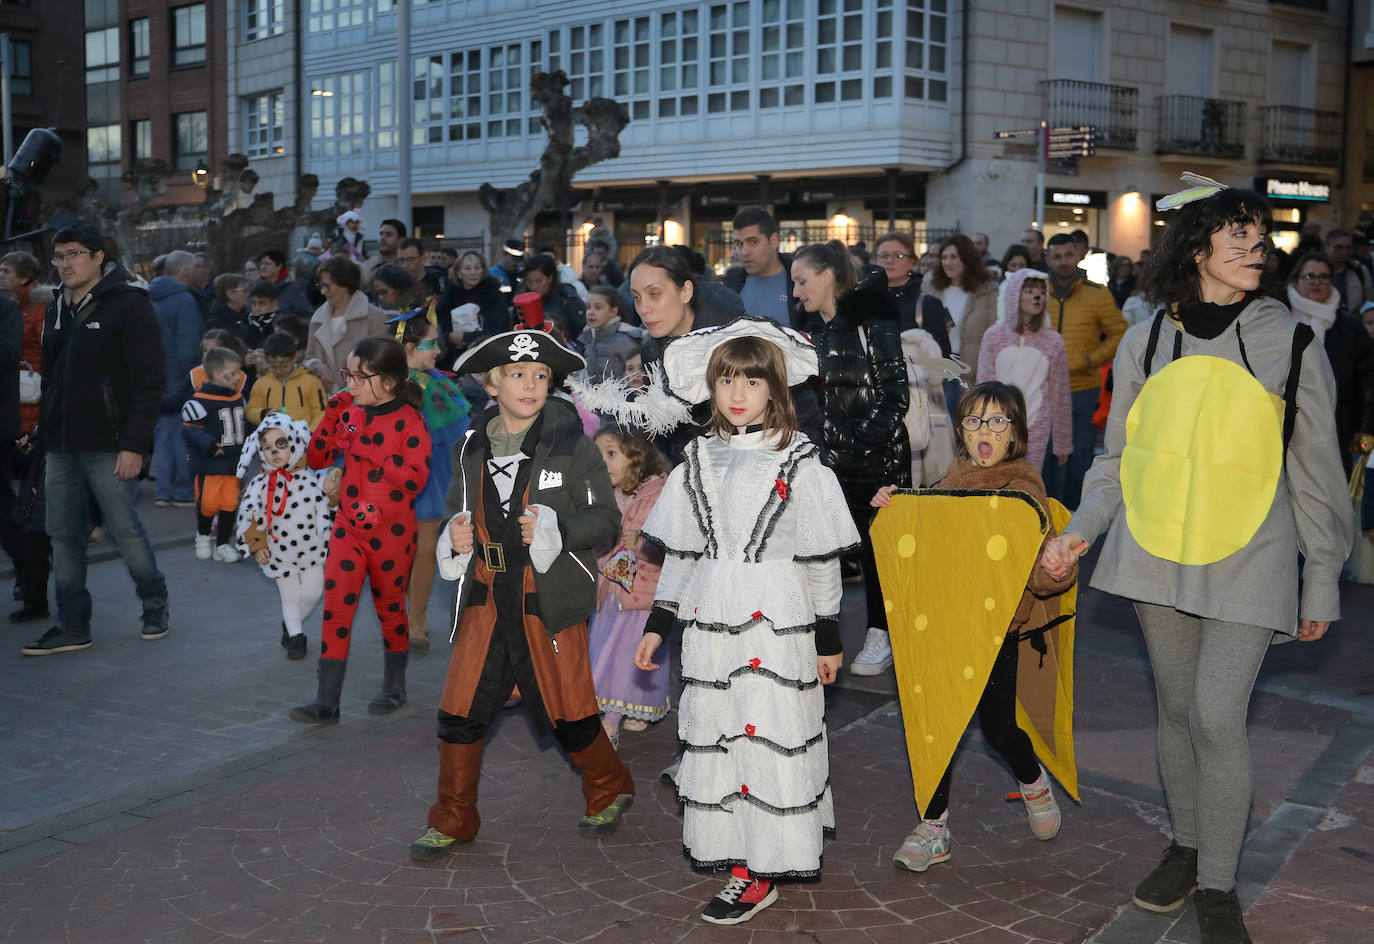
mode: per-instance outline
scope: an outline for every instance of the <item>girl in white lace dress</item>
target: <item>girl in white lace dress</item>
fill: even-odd
[[[775,878],[816,876],[820,869],[823,832],[834,827],[821,686],[833,680],[842,660],[838,626],[841,585],[838,557],[860,541],[834,474],[821,463],[817,446],[798,431],[787,387],[816,372],[816,351],[802,335],[764,319],[741,319],[727,325],[694,331],[667,346],[663,363],[672,392],[690,402],[712,401],[711,434],[690,442],[641,532],[663,546],[666,555],[655,601],[635,662],[645,671],[675,620],[683,622],[682,673],[685,685],[679,708],[679,736],[685,747],[677,782],[684,808],[684,849],[698,867],[732,868],[731,879],[703,910],[702,919],[719,924],[739,924],[777,900]]]

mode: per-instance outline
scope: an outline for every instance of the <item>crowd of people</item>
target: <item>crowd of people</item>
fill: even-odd
[[[311,616],[323,598],[316,697],[289,712],[300,723],[337,723],[355,612],[366,580],[383,634],[382,686],[367,710],[386,714],[405,704],[409,650],[429,648],[427,603],[436,571],[456,582],[453,664],[440,709],[440,794],[411,856],[431,862],[476,835],[481,744],[496,713],[515,691],[583,772],[586,835],[613,830],[633,800],[634,784],[616,752],[622,734],[661,720],[670,708],[666,637],[683,632],[682,758],[669,770],[687,804],[684,841],[694,861],[735,869],[702,917],[736,924],[777,899],[776,879],[817,873],[822,830],[833,826],[819,689],[839,671],[839,582],[863,580],[865,641],[849,672],[877,676],[895,661],[870,527],[894,489],[1016,489],[1075,512],[1061,536],[1051,532],[1026,594],[1054,595],[1073,582],[1077,555],[1106,535],[1093,583],[1136,601],[1159,685],[1161,749],[1176,841],[1135,897],[1144,908],[1172,909],[1198,886],[1205,943],[1245,940],[1233,882],[1249,795],[1243,709],[1265,648],[1275,634],[1318,639],[1339,613],[1337,586],[1354,527],[1345,478],[1360,471],[1374,442],[1374,295],[1367,233],[1307,233],[1291,260],[1270,249],[1268,207],[1254,193],[1221,189],[1185,206],[1157,249],[1139,261],[1109,256],[1106,285],[1087,277],[1087,234],[1030,232],[995,260],[983,235],[952,234],[920,253],[910,232],[891,231],[866,248],[832,240],[781,253],[779,223],[762,207],[743,207],[733,221],[734,254],[721,279],[686,247],[650,246],[621,267],[613,235],[594,228],[574,272],[553,247],[508,240],[493,265],[476,250],[431,249],[400,220],[383,219],[369,248],[360,212],[345,213],[329,246],[314,237],[295,256],[267,247],[241,271],[217,275],[206,253],[177,249],[151,262],[148,281],[128,269],[99,230],[80,224],[55,233],[50,272],[24,252],[0,257],[3,501],[0,536],[16,570],[17,623],[48,618],[49,560],[56,585],[56,623],[21,651],[35,657],[92,646],[86,551],[97,526],[117,543],[142,604],[142,638],[161,639],[171,627],[167,587],[134,505],[139,477],[152,477],[156,504],[192,509],[196,558],[232,564],[250,555],[281,596],[281,646],[290,660],[308,656]],[[1017,774],[1033,835],[1052,839],[1061,821],[1044,773],[1010,713],[1016,650],[1011,642],[978,708],[984,728]],[[1168,466],[1171,430],[1189,410],[1215,421],[1219,407],[1265,418],[1277,433],[1186,445],[1187,469]],[[916,872],[949,858],[948,775],[893,861]],[[1170,477],[1194,483],[1185,507],[1208,509],[1205,525],[1151,527]],[[1215,491],[1242,439],[1264,508]],[[778,795],[738,779],[777,756]],[[790,719],[769,736],[733,723],[744,717]],[[1302,604],[1296,596],[1297,548],[1306,558]],[[1238,675],[1215,662],[1240,653],[1248,662]]]

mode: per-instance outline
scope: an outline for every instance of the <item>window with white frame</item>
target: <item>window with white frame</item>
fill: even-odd
[[[449,141],[480,139],[482,127],[482,82],[481,51],[476,49],[449,53]]]
[[[650,17],[644,16],[613,21],[613,96],[629,109],[632,120],[647,120],[649,115],[651,46],[650,39]]]
[[[894,46],[894,29],[896,24],[894,6],[895,0],[876,0],[875,31],[872,96],[876,99],[892,98],[894,90],[895,69]]]
[[[415,56],[412,61],[412,144],[441,143],[445,137],[446,98],[444,90],[444,55],[440,53],[426,56]]]
[[[396,83],[396,61],[386,61],[378,64],[377,71],[376,106],[375,113],[376,127],[375,131],[376,145],[379,149],[388,149],[397,147],[397,127],[398,121]]]
[[[750,108],[750,61],[751,41],[750,14],[751,0],[735,0],[735,2],[715,4],[708,9],[708,75],[707,112],[746,111]]]
[[[909,99],[922,99],[934,102],[946,102],[948,97],[947,54],[947,24],[948,0],[906,0],[906,43],[904,77],[904,96]]]
[[[354,71],[336,75],[311,78],[308,82],[310,93],[310,140],[309,153],[312,158],[327,158],[348,157],[365,153],[367,145],[367,98],[369,71]]]
[[[659,23],[659,93],[657,99],[658,117],[664,118],[696,116],[699,112],[700,94],[700,70],[699,13],[694,9],[661,13]],[[793,0],[801,4],[805,0]]]
[[[818,104],[840,101],[856,101],[865,98],[863,78],[864,20],[864,0],[818,0],[816,24],[816,46],[814,100]]]
[[[364,24],[369,0],[297,0],[306,3],[306,19],[307,31],[311,33],[328,32],[338,29],[360,26]]]
[[[797,106],[805,104],[806,48],[806,0],[764,0],[761,13],[760,78],[759,107]]]
[[[85,33],[85,80],[87,85],[117,81],[119,77],[118,67],[120,56],[118,26],[100,29],[90,30]]]
[[[521,135],[524,130],[523,113],[528,110],[529,94],[523,66],[523,44],[518,43],[487,48],[488,64],[487,74],[488,80],[488,117],[486,127],[489,138]]]
[[[249,42],[268,37],[283,34],[285,26],[285,0],[245,0],[244,42]]]
[[[269,157],[284,154],[284,118],[283,95],[281,91],[275,91],[243,98],[243,121],[245,154],[250,157]]]
[[[571,27],[568,31],[567,54],[567,73],[571,81],[569,91],[574,101],[579,103],[587,98],[606,95],[606,79],[605,32],[602,24]]]

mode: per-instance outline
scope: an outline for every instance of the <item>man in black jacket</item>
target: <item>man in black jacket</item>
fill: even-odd
[[[139,471],[151,446],[165,382],[160,327],[147,293],[128,283],[126,269],[116,260],[106,260],[99,231],[85,224],[62,229],[54,237],[54,258],[62,283],[45,313],[42,350],[43,400],[37,433],[46,451],[47,528],[52,540],[58,624],[20,651],[31,657],[90,648],[91,596],[85,586],[90,497],[99,502],[105,527],[121,550],[143,606],[143,639],[161,639],[168,631],[167,585],[134,507]]]

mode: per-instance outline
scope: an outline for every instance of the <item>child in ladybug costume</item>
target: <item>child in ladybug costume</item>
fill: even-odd
[[[409,648],[405,596],[416,547],[415,499],[428,481],[432,442],[419,411],[421,393],[409,375],[403,346],[392,338],[367,338],[354,347],[341,374],[348,389],[333,398],[310,443],[306,461],[312,469],[327,468],[343,457],[342,471],[332,468],[323,488],[339,502],[325,569],[325,594],[316,701],[291,709],[290,718],[305,723],[336,723],[354,615],[365,579],[370,579],[373,602],[381,626],[385,658],[382,692],[367,705],[370,714],[392,713],[406,702],[405,673]]]

